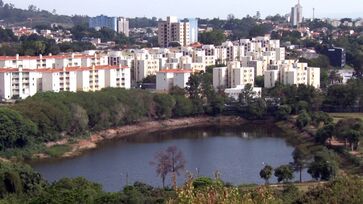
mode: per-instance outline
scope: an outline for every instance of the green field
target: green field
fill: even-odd
[[[363,113],[329,113],[330,116],[333,117],[334,121],[334,123],[337,123],[339,120],[349,118],[359,118],[363,120]]]

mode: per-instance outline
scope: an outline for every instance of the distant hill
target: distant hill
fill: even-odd
[[[26,26],[33,27],[39,25],[49,25],[53,23],[56,23],[64,27],[73,27],[74,25],[78,25],[88,23],[89,17],[85,16],[74,16],[58,15],[54,13],[47,11],[38,9],[34,6],[27,10],[16,8],[11,4],[1,4],[3,2],[0,0],[0,17],[1,24],[6,25],[22,26]]]

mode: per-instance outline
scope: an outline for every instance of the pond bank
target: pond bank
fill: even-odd
[[[69,139],[63,139],[59,141],[46,144],[47,148],[51,148],[58,145],[69,145],[71,150],[67,152],[60,156],[60,158],[66,158],[78,156],[85,151],[97,148],[98,144],[105,141],[114,139],[123,138],[128,136],[135,135],[146,132],[154,132],[179,129],[193,127],[198,127],[220,125],[242,125],[251,122],[241,117],[231,116],[220,116],[216,117],[204,116],[199,117],[191,117],[187,118],[171,119],[159,121],[154,121],[140,122],[140,123],[112,128],[94,133],[90,137],[86,139],[80,139],[74,142],[70,142]],[[37,154],[33,156],[34,160],[38,160],[47,159],[51,157],[46,154]],[[255,121],[258,123],[262,121]]]

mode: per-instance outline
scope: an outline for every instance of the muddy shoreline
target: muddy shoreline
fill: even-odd
[[[198,117],[191,117],[185,118],[171,119],[159,121],[152,121],[142,122],[130,125],[122,126],[115,128],[104,130],[98,132],[92,133],[90,137],[86,139],[80,139],[75,142],[70,143],[68,139],[64,139],[59,141],[46,144],[47,147],[50,148],[56,145],[69,145],[72,149],[68,152],[67,152],[58,158],[66,158],[75,157],[80,155],[85,151],[97,148],[100,143],[110,140],[115,139],[123,138],[134,135],[136,136],[141,133],[148,132],[152,133],[153,132],[172,130],[183,129],[181,128],[198,127],[220,125],[241,125],[252,122],[241,117],[231,116],[220,116],[216,117],[204,116]],[[51,159],[49,155],[43,154],[38,154],[33,156],[35,162],[36,161],[47,159]],[[254,121],[257,123],[259,121]]]

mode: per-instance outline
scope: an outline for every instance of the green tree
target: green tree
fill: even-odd
[[[337,138],[345,141],[346,145],[346,147],[349,142],[352,151],[356,150],[359,145],[360,140],[363,135],[363,123],[361,119],[349,118],[347,119],[339,120],[335,127],[335,133]]]
[[[333,122],[333,118],[327,113],[319,111],[320,112],[314,112],[312,115],[312,121],[315,125],[319,127],[319,125],[320,127],[322,122],[323,124],[324,125],[331,124]]]
[[[329,180],[333,178],[334,178],[337,173],[338,167],[336,160],[336,157],[334,153],[328,150],[323,150],[318,152],[317,152],[314,157],[314,161],[309,165],[308,172],[314,179],[319,180]]]
[[[342,203],[359,204],[363,202],[363,184],[362,180],[358,177],[340,177],[331,182],[327,183],[323,185],[319,185],[318,187],[311,189],[302,196],[297,199],[296,203]]]
[[[177,96],[186,96],[187,94],[186,90],[176,86],[174,86],[170,89],[169,93],[170,95]]]
[[[214,31],[210,31],[202,33],[199,36],[199,41],[204,44],[207,44],[220,45],[227,40],[226,39],[226,38],[223,31],[221,30],[212,30]]]
[[[330,86],[328,89],[324,103],[327,106],[336,106],[345,108],[347,107],[351,107],[354,105],[358,98],[358,94],[357,87],[348,83],[349,84],[343,85],[339,84]]]
[[[294,160],[293,164],[292,164],[296,171],[297,170],[299,173],[299,177],[301,183],[302,181],[302,171],[306,166],[307,165],[309,160],[310,160],[310,153],[306,146],[300,145],[297,147],[296,147],[292,154]]]
[[[0,150],[4,150],[8,148],[22,148],[30,144],[34,139],[37,133],[37,129],[34,123],[29,120],[24,118],[19,112],[6,108],[0,108]]]
[[[256,87],[264,87],[264,76],[256,76],[255,79],[255,83]]]
[[[298,128],[302,129],[308,125],[310,124],[311,120],[311,118],[309,114],[305,111],[301,111],[296,120],[296,124]]]
[[[37,40],[39,41],[26,41],[22,44],[23,54],[26,55],[34,56],[35,55],[45,54],[46,46],[45,42],[43,41]]]
[[[84,108],[77,104],[71,104],[70,107],[70,111],[72,115],[71,118],[70,124],[70,128],[69,132],[74,135],[80,134],[84,132],[88,129],[88,123],[89,121],[87,112]]]
[[[202,80],[200,76],[201,74],[197,73],[199,74],[192,74],[189,79],[187,83],[187,87],[186,89],[188,93],[190,98],[193,99],[200,99],[202,94],[200,88],[201,88]]]
[[[177,117],[183,117],[191,115],[193,111],[193,105],[190,99],[187,98],[183,95],[175,95],[174,98],[176,102],[174,107],[173,110],[173,115]]]
[[[74,203],[85,204],[94,203],[94,199],[95,200],[102,195],[102,189],[101,185],[87,181],[86,179],[79,177],[74,179],[64,178],[54,183],[48,188],[38,196],[32,199],[30,203],[45,204],[70,203]]]
[[[247,110],[249,117],[257,119],[261,119],[263,118],[265,114],[267,109],[267,105],[265,100],[261,98],[257,98],[253,100],[248,104]]]
[[[209,97],[209,107],[207,111],[205,111],[209,114],[214,115],[218,115],[222,113],[224,109],[225,103],[224,97],[215,93],[213,95]]]
[[[143,79],[142,83],[156,83],[156,75],[148,75],[147,77]]]
[[[286,183],[294,178],[293,171],[293,170],[292,166],[288,165],[283,165],[275,169],[275,173],[274,174],[280,184],[281,180],[282,181],[285,183]]]
[[[172,115],[172,111],[175,105],[175,101],[173,97],[167,94],[158,94],[154,96],[154,101],[156,105],[156,114],[159,119],[167,119],[171,117]]]
[[[331,123],[326,125],[322,128],[318,129],[317,133],[315,135],[315,140],[319,143],[324,145],[329,138],[331,142],[335,130],[335,126]]]
[[[259,172],[261,178],[264,179],[266,184],[268,184],[270,179],[271,178],[273,173],[273,169],[270,165],[266,165],[260,172],[260,174]]]
[[[4,175],[4,183],[6,191],[10,193],[14,193],[18,194],[22,193],[23,189],[23,185],[19,174],[18,172],[6,172]]]
[[[253,91],[253,87],[252,84],[249,84],[245,85],[245,86],[243,90],[239,96],[239,101],[242,105],[246,105],[250,104],[253,99],[254,95],[257,94]]]
[[[287,120],[292,111],[292,110],[291,106],[287,105],[282,105],[278,107],[275,113],[276,118],[280,120]]]
[[[207,177],[200,177],[196,179],[193,182],[193,187],[196,188],[202,188],[210,186],[213,184],[213,180],[211,178]]]

